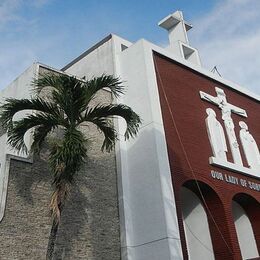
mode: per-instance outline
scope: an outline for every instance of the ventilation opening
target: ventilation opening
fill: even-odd
[[[128,48],[126,45],[121,44],[121,51],[123,51]]]
[[[184,57],[186,60],[190,60],[189,59],[192,55],[193,53],[194,55],[194,50],[188,47],[183,45],[183,47],[182,45]]]
[[[180,42],[181,48],[183,56],[184,59],[193,63],[200,65],[200,62],[197,50],[187,45],[184,45],[186,44]]]

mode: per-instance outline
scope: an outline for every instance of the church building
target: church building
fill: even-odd
[[[55,259],[128,260],[200,260],[223,260],[260,259],[260,97],[238,85],[202,67],[198,50],[190,46],[187,33],[192,27],[184,18],[181,11],[177,11],[160,21],[158,25],[168,32],[169,44],[165,49],[142,39],[134,43],[112,34],[102,40],[61,69],[55,69],[40,63],[35,63],[0,93],[1,102],[7,97],[28,98],[32,95],[31,82],[34,77],[47,72],[63,73],[88,79],[105,74],[113,75],[122,79],[127,87],[126,94],[115,100],[111,100],[111,92],[102,91],[96,102],[112,102],[128,104],[141,118],[142,123],[138,136],[126,142],[123,137],[118,141],[113,152],[107,154],[100,151],[102,137],[96,129],[87,130],[93,139],[86,164],[80,172],[64,214],[55,247]],[[47,209],[51,192],[51,180],[47,162],[48,151],[43,150],[40,155],[31,156],[19,154],[6,145],[7,137],[5,132],[1,131],[0,142],[2,148],[0,154],[0,260],[45,259],[51,225],[51,219]],[[117,119],[114,123],[122,135],[126,126],[123,121]],[[28,135],[28,144],[33,136]]]

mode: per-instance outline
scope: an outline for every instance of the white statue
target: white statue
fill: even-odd
[[[241,129],[240,132],[240,138],[245,155],[249,166],[253,169],[260,169],[260,158],[259,149],[255,140],[253,136],[249,133],[247,124],[245,122],[241,121],[239,123]]]
[[[247,117],[246,111],[227,102],[226,96],[223,90],[217,87],[215,88],[217,95],[216,97],[215,97],[201,91],[200,90],[200,94],[201,98],[205,100],[218,106],[221,110],[222,114],[222,118],[224,122],[225,127],[233,158],[235,164],[241,166],[243,166],[242,159],[240,152],[239,147],[234,129],[234,125],[233,120],[231,116],[232,113],[234,113],[244,117]]]
[[[231,111],[228,106],[223,106],[222,109],[222,118],[224,122],[225,127],[227,134],[231,150],[234,162],[237,164],[242,165],[242,159],[239,148],[239,144],[238,144],[234,128],[235,128],[233,121],[231,117]]]
[[[224,131],[222,126],[218,120],[216,118],[216,114],[214,110],[210,108],[207,108],[206,111],[208,115],[208,116],[205,120],[207,128],[208,135],[213,153],[214,157],[226,162],[227,160],[227,155],[226,157],[227,150],[227,146]]]

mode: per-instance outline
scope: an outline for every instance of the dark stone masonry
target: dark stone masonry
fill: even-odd
[[[115,165],[115,156],[114,152],[108,153],[100,151],[103,139],[95,127],[83,127],[83,131],[85,131],[91,139],[88,155],[85,165],[77,175],[75,183],[71,191],[70,198],[65,207],[63,212],[55,249],[55,260],[75,260],[79,259],[98,260],[120,260],[120,254],[119,221],[118,213],[117,180]],[[45,259],[49,235],[52,222],[49,210],[49,206],[52,189],[51,185],[52,177],[48,169],[48,165],[47,161],[48,153],[48,149],[44,149],[39,155],[35,155],[33,159],[33,164],[12,159],[10,167],[7,201],[5,215],[0,225],[0,259],[3,260],[41,260]],[[110,100],[110,92],[103,91],[95,101],[96,102]]]

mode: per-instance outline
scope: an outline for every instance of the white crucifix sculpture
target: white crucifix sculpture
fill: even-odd
[[[244,109],[240,108],[228,103],[226,97],[226,96],[223,90],[217,87],[215,88],[217,95],[216,97],[215,97],[200,91],[200,95],[202,99],[210,102],[216,105],[221,109],[222,115],[222,119],[223,119],[231,150],[233,158],[235,164],[239,165],[243,165],[241,156],[238,143],[237,140],[234,129],[234,124],[231,115],[232,112],[241,116],[246,117],[247,117],[246,111]]]
[[[208,115],[206,119],[206,124],[209,138],[213,152],[213,156],[209,158],[210,160],[210,164],[216,165],[225,168],[252,175],[259,177],[260,176],[260,172],[252,168],[244,167],[243,164],[239,146],[236,135],[234,130],[235,126],[232,117],[232,113],[236,114],[243,117],[247,117],[247,114],[245,110],[227,102],[226,96],[223,90],[215,86],[217,96],[213,96],[201,91],[200,90],[200,95],[201,99],[205,100],[213,104],[218,106],[221,111],[226,133],[228,138],[229,146],[230,147],[233,159],[233,162],[228,162],[226,158],[225,151],[225,137],[221,133],[221,127],[216,123],[218,122],[214,114],[212,109],[207,109],[206,111]],[[218,137],[216,136],[218,132]],[[217,149],[219,152],[217,153]]]

